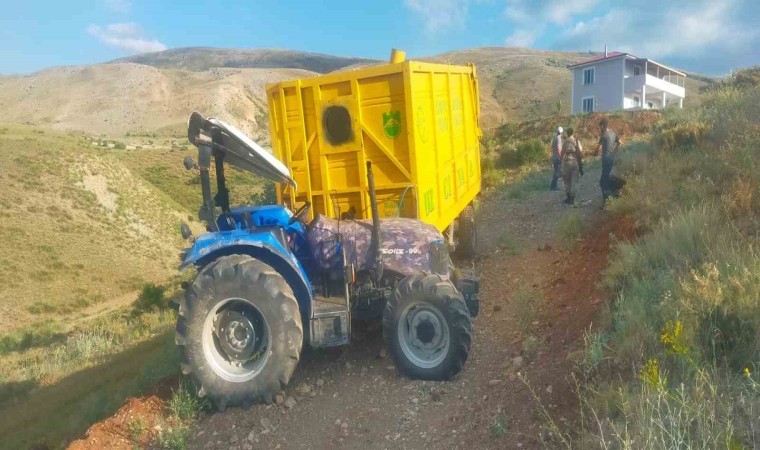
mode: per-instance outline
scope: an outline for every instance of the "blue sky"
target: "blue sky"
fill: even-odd
[[[691,71],[720,75],[740,67],[760,64],[760,4],[755,0],[646,0],[628,1],[574,0],[448,0],[324,1],[314,2],[291,0],[208,1],[204,0],[83,0],[54,1],[26,0],[4,9],[0,22],[0,73],[26,73],[52,66],[97,63],[132,54],[177,47],[204,46],[241,48],[276,47],[348,56],[386,58],[391,47],[403,48],[412,56],[425,56],[466,47],[511,45],[543,49],[601,51],[606,43],[610,50],[626,51]]]

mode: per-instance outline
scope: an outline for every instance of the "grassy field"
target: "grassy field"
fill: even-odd
[[[634,219],[642,237],[635,242],[618,244],[606,275],[606,284],[618,293],[605,330],[589,335],[579,390],[583,406],[583,431],[577,438],[578,448],[653,449],[712,448],[741,449],[760,448],[760,248],[760,88],[759,69],[740,72],[704,96],[700,109],[667,112],[653,131],[653,151],[648,159],[625,163],[629,179],[624,195],[612,205],[613,212]]]
[[[178,369],[173,339],[174,313],[166,309],[169,298],[176,295],[181,277],[177,274],[178,252],[184,246],[178,231],[182,220],[201,230],[195,219],[201,196],[196,174],[184,170],[181,159],[190,152],[183,146],[155,142],[150,148],[135,149],[135,137],[122,137],[110,142],[127,142],[125,146],[101,146],[102,138],[56,132],[18,125],[0,125],[0,183],[0,275],[5,281],[0,289],[0,435],[4,436],[2,445],[22,449],[41,442],[56,448],[84,431],[91,422],[111,413],[124,399]],[[229,175],[234,203],[255,203],[271,190],[251,175],[231,169]]]

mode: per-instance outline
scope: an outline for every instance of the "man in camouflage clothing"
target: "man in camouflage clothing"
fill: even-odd
[[[573,135],[575,130],[568,128],[566,132],[567,135],[564,141],[562,149],[562,164],[561,171],[565,186],[566,197],[565,204],[574,205],[576,193],[576,187],[579,179],[579,175],[583,175],[582,158],[582,147],[580,141]]]

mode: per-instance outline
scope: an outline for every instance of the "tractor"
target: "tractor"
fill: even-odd
[[[337,219],[317,215],[307,224],[311,204],[303,203],[294,213],[282,205],[231,207],[225,172],[225,163],[277,183],[296,186],[286,166],[238,129],[224,121],[192,113],[188,123],[188,139],[197,149],[197,161],[187,155],[183,165],[199,174],[202,199],[199,216],[207,231],[195,237],[186,223],[181,225],[181,234],[191,245],[181,253],[181,269],[196,267],[195,280],[184,284],[185,294],[177,306],[176,343],[180,349],[182,373],[194,377],[201,397],[207,396],[218,409],[269,401],[288,384],[304,347],[321,348],[350,344],[353,320],[381,320],[385,343],[400,372],[411,378],[426,380],[449,380],[461,371],[470,351],[472,339],[472,318],[477,314],[479,281],[473,270],[458,270],[453,267],[444,236],[433,226],[414,218],[379,218],[371,160],[366,163],[372,219],[355,220],[348,216]],[[212,196],[212,166],[217,192]]]

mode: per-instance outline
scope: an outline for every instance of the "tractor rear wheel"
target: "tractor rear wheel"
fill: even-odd
[[[181,352],[182,372],[195,378],[199,387],[199,397],[208,396],[218,409],[223,410],[228,406],[246,406],[259,401],[271,402],[274,395],[287,385],[299,359],[303,338],[301,318],[297,302],[291,289],[282,276],[270,266],[247,255],[231,255],[220,258],[204,267],[198,274],[180,304],[176,333],[176,342]]]
[[[456,252],[458,256],[468,259],[472,259],[476,256],[477,246],[477,237],[475,221],[475,210],[471,203],[461,212],[457,222],[456,234],[457,240]]]
[[[433,380],[449,380],[461,371],[468,356],[472,338],[472,327],[470,315],[462,296],[450,281],[436,274],[420,274],[407,277],[401,281],[394,291],[391,299],[387,302],[383,318],[383,333],[390,352],[401,372],[414,379]]]

